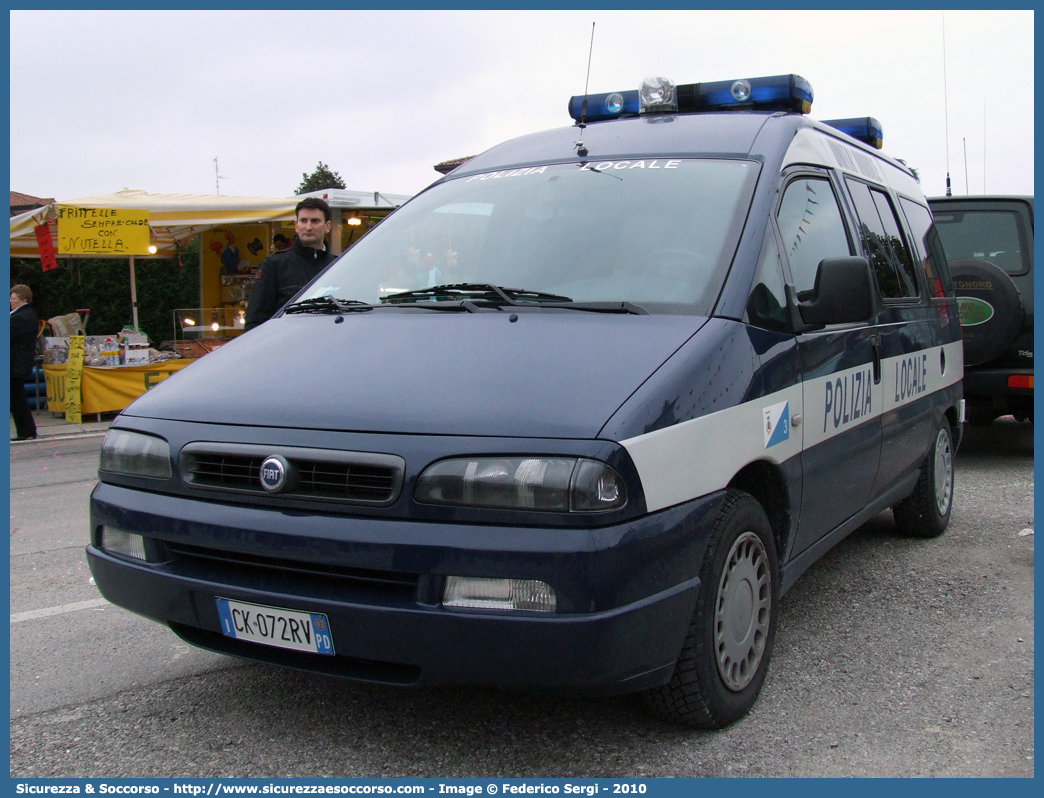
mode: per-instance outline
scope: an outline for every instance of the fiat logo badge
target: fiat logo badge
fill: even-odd
[[[273,455],[264,460],[260,468],[260,483],[264,490],[271,493],[276,493],[280,491],[286,486],[289,474],[289,465],[283,456]]]

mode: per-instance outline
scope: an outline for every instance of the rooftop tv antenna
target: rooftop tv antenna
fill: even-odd
[[[231,179],[224,176],[219,175],[218,160],[217,156],[214,158],[215,170],[215,178],[216,194],[220,196],[220,192],[219,179]]]
[[[944,84],[944,119],[946,142],[945,141],[946,163],[946,197],[952,196],[949,166],[949,150],[948,127],[948,104],[946,74],[946,46],[945,23],[945,11],[942,12],[943,26],[943,62]]]
[[[587,74],[585,80],[585,90],[581,108],[581,116],[578,125],[580,131],[578,140],[575,145],[579,156],[584,157],[589,153],[583,143],[583,132],[586,126],[585,118],[588,105],[588,92],[591,61],[593,50],[593,42],[595,30],[595,22],[592,22],[592,31],[589,52],[589,59],[587,69]]]

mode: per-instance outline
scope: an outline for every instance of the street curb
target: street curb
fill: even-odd
[[[87,438],[103,436],[106,434],[107,430],[101,431],[89,431],[52,435],[38,435],[36,439],[18,441],[10,440],[10,446],[33,444],[55,440],[58,441],[70,440],[80,438]]]

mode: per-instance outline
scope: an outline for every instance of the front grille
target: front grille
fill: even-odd
[[[191,485],[202,487],[228,487],[261,491],[259,476],[263,457],[252,457],[230,456],[215,454],[197,454],[190,459]]]
[[[228,637],[220,633],[171,622],[170,627],[180,637],[190,644],[221,653],[284,667],[372,682],[403,686],[410,686],[419,682],[422,672],[418,666],[369,660],[339,655],[328,656],[273,647]]]
[[[394,469],[370,466],[311,462],[300,464],[299,491],[320,497],[334,497],[346,492],[351,500],[374,502],[386,502],[391,495],[395,482]]]
[[[335,596],[344,601],[358,600],[386,602],[390,599],[411,604],[417,600],[419,578],[417,574],[361,568],[215,549],[167,540],[164,544],[171,561],[191,575],[220,583],[247,588],[266,589],[294,595],[314,595]]]
[[[311,500],[332,501],[356,504],[387,506],[397,499],[403,481],[404,460],[394,455],[287,447],[194,442],[182,448],[180,464],[182,479],[189,487]],[[280,455],[288,463],[290,472],[285,490],[270,495],[261,485],[260,474],[261,464],[271,455]]]

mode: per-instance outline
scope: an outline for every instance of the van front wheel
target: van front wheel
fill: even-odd
[[[675,670],[669,682],[644,693],[645,704],[659,718],[698,728],[722,728],[744,716],[755,702],[766,675],[774,639],[778,601],[778,569],[772,529],[761,505],[749,493],[729,491],[711,537],[700,573],[700,586],[697,602]]]

